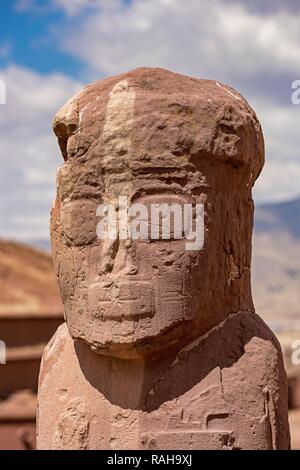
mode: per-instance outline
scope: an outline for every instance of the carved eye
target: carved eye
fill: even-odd
[[[175,195],[170,194],[168,195],[164,195],[146,196],[138,199],[138,205],[136,201],[132,207],[139,207],[144,208],[144,212],[140,209],[139,220],[143,219],[141,223],[146,225],[143,231],[147,233],[150,240],[168,240],[166,241],[184,239],[185,237],[184,227],[185,219],[185,213],[187,209],[187,205],[190,205],[192,210],[192,206],[189,201]],[[191,217],[194,215],[192,211]]]
[[[68,242],[76,246],[79,246],[91,244],[96,240],[96,208],[97,204],[93,201],[86,199],[81,200],[76,200],[63,203],[61,211],[61,219],[62,231]]]

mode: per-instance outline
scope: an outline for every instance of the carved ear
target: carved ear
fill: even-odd
[[[62,155],[65,161],[69,160],[68,159],[68,151],[67,146],[69,137],[75,133],[78,129],[79,115],[79,93],[71,98],[57,113],[54,118],[53,123],[53,129],[55,134],[56,134]]]
[[[53,125],[53,130],[57,137],[59,146],[63,157],[66,162],[68,158],[67,155],[67,147],[68,135],[67,126],[62,122],[58,120],[54,120]]]

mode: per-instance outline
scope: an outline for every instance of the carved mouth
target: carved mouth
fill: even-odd
[[[150,317],[154,315],[154,300],[153,289],[150,282],[145,281],[127,280],[122,282],[117,286],[114,284],[108,287],[104,287],[103,284],[94,284],[89,287],[89,302],[93,318],[108,320],[137,319],[145,317]]]
[[[189,320],[193,317],[187,295],[186,286],[182,274],[179,272],[166,273],[162,276],[147,278],[123,278],[115,282],[105,284],[98,282],[94,283],[89,286],[89,308],[93,318],[103,320],[109,320],[120,321],[130,319],[135,321],[145,318],[152,318],[155,314],[156,321],[164,323],[168,318],[171,322],[181,320]]]

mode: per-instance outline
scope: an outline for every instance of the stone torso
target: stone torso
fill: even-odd
[[[38,449],[244,449],[286,449],[289,445],[289,433],[285,410],[286,390],[282,390],[281,383],[286,378],[280,352],[275,339],[257,315],[240,313],[233,315],[206,335],[170,357],[147,363],[136,361],[127,361],[96,355],[83,343],[74,344],[65,325],[61,326],[44,353],[39,386]]]

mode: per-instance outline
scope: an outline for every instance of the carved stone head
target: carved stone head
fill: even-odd
[[[218,324],[233,312],[253,310],[250,285],[251,242],[253,209],[251,189],[263,165],[264,149],[261,127],[254,113],[242,96],[229,87],[214,81],[195,79],[156,68],[141,68],[120,76],[93,83],[75,96],[59,111],[54,120],[54,127],[65,162],[57,172],[57,197],[52,211],[51,224],[53,255],[68,327],[73,338],[85,340],[95,352],[123,357],[136,357],[159,353],[164,349],[186,344]],[[202,204],[204,208],[204,245],[197,249],[188,249],[185,238],[176,238],[172,229],[168,239],[125,239],[118,234],[114,239],[102,239],[97,236],[98,206],[105,204],[115,205],[117,212],[119,196],[126,197],[130,205],[142,204],[148,208],[161,203],[180,206]]]

